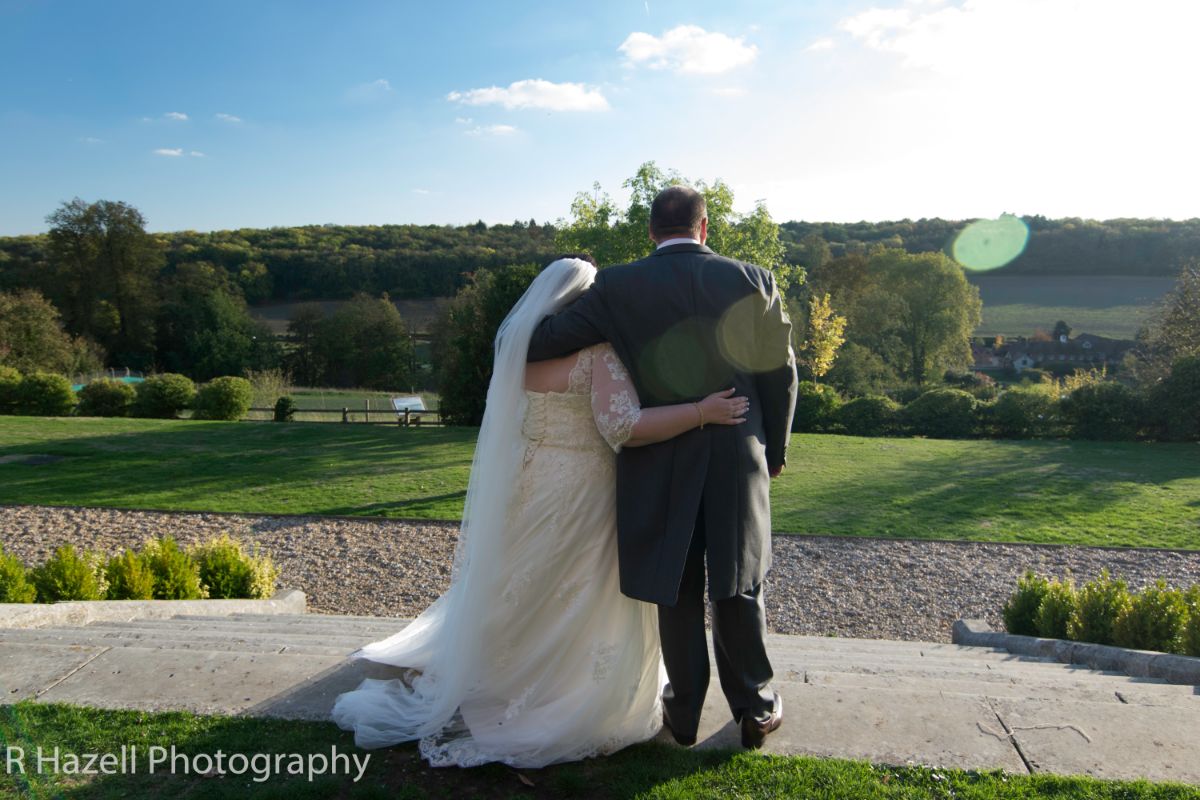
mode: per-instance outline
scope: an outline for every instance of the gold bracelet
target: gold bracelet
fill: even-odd
[[[701,430],[704,428],[705,422],[704,416],[702,408],[698,402],[693,402],[693,404],[696,408],[698,412],[700,421],[699,426]]]

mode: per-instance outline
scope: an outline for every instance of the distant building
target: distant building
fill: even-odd
[[[1055,340],[1031,340],[1024,338],[1013,339],[990,347],[982,340],[972,340],[973,369],[980,370],[1011,368],[1019,372],[1027,369],[1063,365],[1087,369],[1118,364],[1124,356],[1136,343],[1132,341],[1115,339],[1088,334],[1081,334],[1073,339],[1064,335]]]

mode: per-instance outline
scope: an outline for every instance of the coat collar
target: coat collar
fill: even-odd
[[[709,248],[705,245],[690,243],[681,243],[657,249],[650,256],[657,256],[681,253],[693,252],[707,254],[714,254],[714,251]]]

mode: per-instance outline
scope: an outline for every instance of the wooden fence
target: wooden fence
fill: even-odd
[[[331,417],[330,422],[384,425],[397,425],[404,427],[441,426],[442,422],[439,409],[398,412],[389,408],[371,408],[369,401],[364,401],[363,407],[357,409],[346,406],[339,409],[327,409],[295,408],[295,415],[326,415]],[[275,408],[251,407],[250,412],[266,413],[273,418]]]

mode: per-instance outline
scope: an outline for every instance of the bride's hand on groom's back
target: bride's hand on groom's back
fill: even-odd
[[[726,390],[711,394],[698,404],[702,411],[704,424],[736,425],[746,421],[745,415],[749,408],[749,399],[741,396],[732,396],[736,390],[731,388]]]

